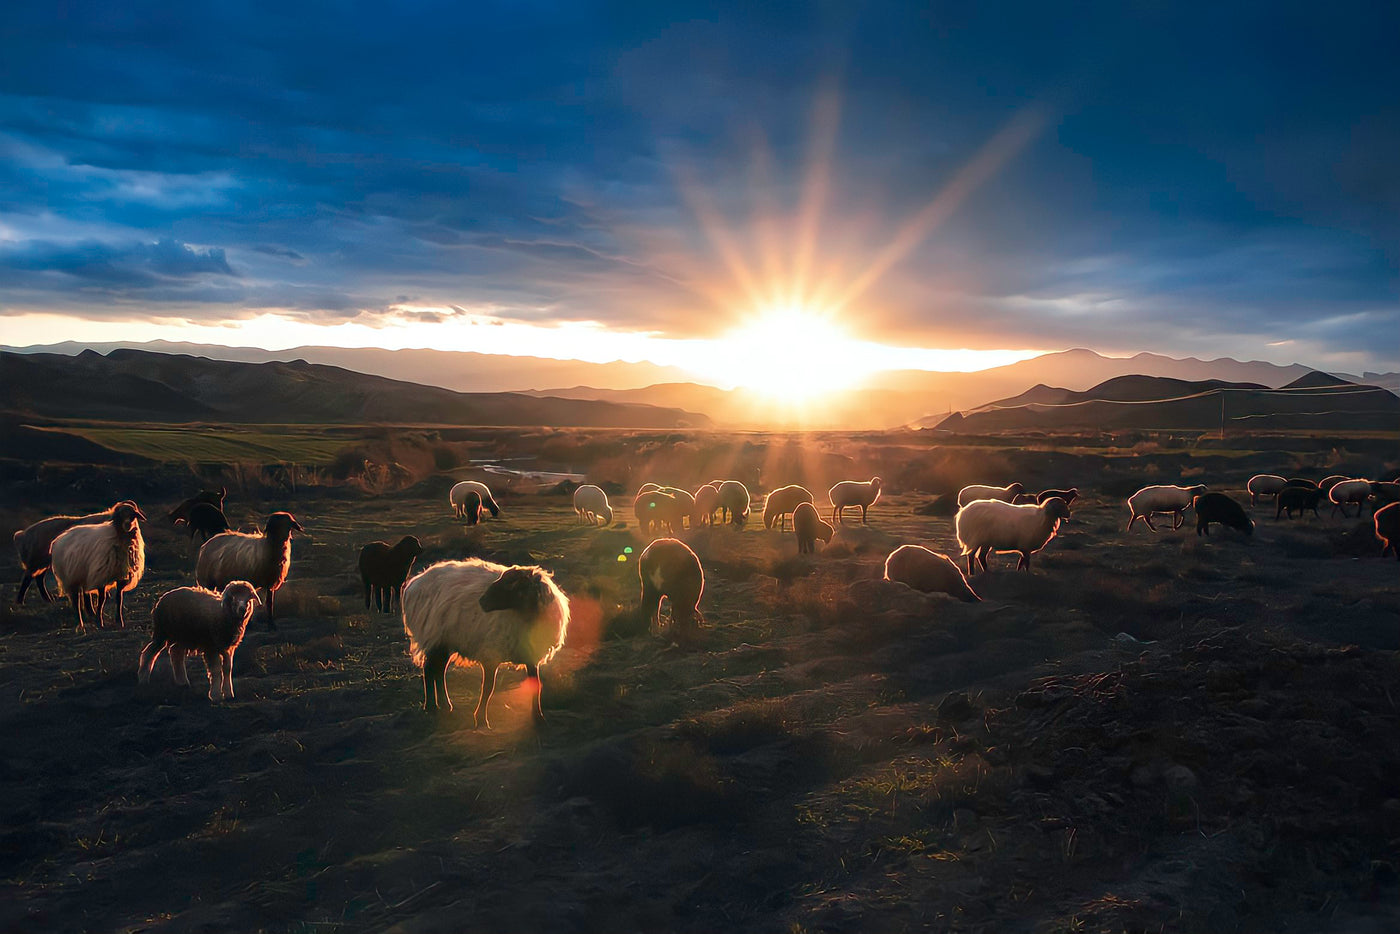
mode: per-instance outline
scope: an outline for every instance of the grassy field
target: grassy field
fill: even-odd
[[[352,429],[309,429],[303,426],[206,426],[120,426],[69,426],[42,429],[78,436],[118,452],[136,455],[160,462],[191,463],[295,463],[310,466],[328,465],[353,440]]]
[[[644,544],[623,508],[613,529],[577,527],[566,497],[505,492],[501,518],[469,530],[450,518],[444,498],[413,493],[231,501],[233,518],[289,507],[303,523],[276,633],[254,624],[236,659],[237,702],[211,707],[197,660],[189,692],[175,688],[165,665],[140,689],[134,671],[153,599],[191,578],[188,545],[161,522],[148,523],[149,573],[129,599],[130,630],[74,632],[65,608],[31,604],[0,616],[0,726],[7,740],[0,786],[0,930],[520,931],[669,930],[1104,932],[1145,931],[1390,931],[1398,928],[1400,716],[1393,699],[1400,674],[1400,579],[1359,520],[1261,521],[1256,535],[1124,532],[1122,500],[1090,491],[1028,574],[1006,559],[972,581],[985,600],[971,605],[878,582],[884,555],[906,541],[956,553],[951,520],[914,515],[919,494],[882,498],[865,527],[846,527],[814,557],[798,557],[792,533],[722,528],[683,532],[707,571],[702,645],[683,652],[636,620],[636,556]],[[365,611],[354,569],[360,543],[414,533],[425,541],[425,562],[469,555],[546,565],[574,601],[568,646],[543,672],[546,725],[531,723],[521,673],[502,671],[488,733],[471,729],[479,672],[448,672],[457,712],[429,718],[399,619]]]

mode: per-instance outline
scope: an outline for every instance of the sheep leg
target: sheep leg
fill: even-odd
[[[447,712],[451,712],[452,706],[447,694],[445,679],[445,672],[452,653],[444,649],[435,649],[428,652],[425,659],[423,672],[424,686],[424,710],[431,713],[439,710],[438,697],[441,694],[442,705]]]
[[[101,625],[101,617],[100,608],[97,601],[95,592],[87,592],[84,596],[85,603],[89,614],[97,617],[98,624]]]
[[[86,600],[86,595],[75,592],[71,595],[72,602],[76,615],[77,624],[76,630],[80,632],[84,630],[84,624],[82,612],[82,605]]]
[[[1156,533],[1158,530],[1152,521],[1152,514],[1148,513],[1142,517],[1148,527],[1152,532]]]
[[[208,699],[212,702],[217,702],[222,699],[224,675],[223,654],[219,652],[211,652],[207,651],[204,653],[209,681]]]
[[[530,688],[533,695],[532,714],[535,723],[542,724],[545,720],[542,710],[541,700],[542,694],[542,684],[537,665],[526,663],[527,674],[526,685]]]
[[[482,662],[482,687],[480,699],[474,714],[474,724],[476,728],[491,729],[488,713],[488,705],[495,688],[499,663]]]
[[[371,585],[367,576],[362,575],[362,581],[364,596],[365,606],[368,611],[371,607],[371,594],[372,590]]]
[[[972,577],[974,574],[974,552],[969,550],[966,554],[967,564],[967,576]]]
[[[1125,531],[1131,531],[1134,523],[1141,517],[1134,513],[1130,515],[1130,520],[1127,526]]]
[[[138,682],[142,684],[148,683],[155,662],[168,645],[168,641],[154,638],[142,650],[138,663]]]
[[[1185,522],[1184,509],[1173,513],[1173,531],[1178,530]]]
[[[37,585],[43,599],[48,603],[54,603],[55,599],[46,586],[46,582],[47,568],[37,576]]]
[[[274,621],[274,595],[275,591],[270,587],[265,589],[266,594],[265,605],[267,629],[274,632],[277,628]]]
[[[185,687],[190,686],[186,665],[187,649],[177,645],[172,645],[169,650],[169,656],[173,675],[176,684]]]
[[[1030,570],[1030,552],[1022,551],[1018,552],[1019,556],[1017,570]]]
[[[649,630],[659,629],[660,621],[660,607],[663,594],[658,590],[651,586],[649,582],[644,581],[640,602],[640,606],[648,621]]]
[[[22,575],[15,602],[16,605],[22,605],[24,600],[24,596],[31,585],[33,578],[26,569]]]
[[[980,567],[984,572],[988,571],[987,558],[991,550],[991,546],[986,546],[978,550],[977,555],[977,560]]]
[[[228,648],[223,654],[223,686],[225,699],[230,700],[234,699],[233,678],[232,679],[234,648]]]
[[[862,519],[861,517],[862,526],[866,524],[868,506],[862,503],[861,507]]]
[[[124,607],[124,593],[127,582],[119,582],[116,587],[116,621],[121,629],[125,630]]]

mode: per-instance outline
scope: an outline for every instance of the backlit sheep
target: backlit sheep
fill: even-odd
[[[919,545],[907,544],[895,549],[887,558],[884,568],[884,580],[901,582],[918,591],[947,593],[966,602],[979,602],[980,598],[972,589],[962,571],[950,557]]]
[[[1197,521],[1197,534],[1209,536],[1209,525],[1213,523],[1232,528],[1247,536],[1252,536],[1255,524],[1246,514],[1242,506],[1226,494],[1215,492],[1210,492],[1194,497],[1193,506]]]
[[[820,517],[813,503],[807,502],[798,505],[793,512],[794,531],[797,537],[799,554],[814,553],[816,539],[829,544],[834,534],[834,528]]]
[[[1184,511],[1189,508],[1194,498],[1208,490],[1204,484],[1187,487],[1164,485],[1155,485],[1143,488],[1128,498],[1131,516],[1127,527],[1129,531],[1138,519],[1143,519],[1151,531],[1156,532],[1157,528],[1152,524],[1152,516],[1159,514],[1171,514],[1173,518],[1173,530],[1179,529],[1184,522]]]
[[[1400,503],[1392,503],[1378,509],[1374,516],[1375,535],[1384,545],[1380,556],[1385,557],[1387,553],[1393,552],[1400,561]]]
[[[973,501],[985,499],[1012,502],[1024,489],[1022,484],[1016,482],[1007,486],[1001,487],[982,485],[971,485],[963,487],[959,492],[957,499],[960,508]]]
[[[698,523],[696,516],[697,505],[694,497],[688,490],[667,486],[661,488],[661,492],[665,493],[670,496],[676,501],[678,521],[688,521],[691,528],[695,528]],[[677,524],[677,531],[681,526]]]
[[[232,530],[224,513],[219,507],[205,502],[198,502],[190,507],[186,521],[191,543],[198,541],[200,545],[215,535]]]
[[[400,593],[414,562],[423,552],[422,544],[416,536],[406,535],[392,547],[382,541],[374,541],[363,546],[360,553],[358,565],[362,583],[366,609],[370,609],[372,600],[375,608],[382,612],[392,612],[394,596]]]
[[[640,606],[653,629],[660,629],[660,608],[663,597],[669,599],[672,619],[669,635],[679,646],[693,642],[697,628],[704,620],[698,607],[704,588],[704,575],[699,559],[685,543],[673,538],[663,538],[652,542],[642,553],[638,565],[641,587]]]
[[[116,620],[125,629],[123,595],[139,583],[144,571],[144,544],[138,522],[146,518],[134,503],[126,501],[114,506],[109,521],[98,525],[78,525],[58,536],[52,545],[53,571],[61,594],[69,595],[73,603],[78,629],[84,629],[82,606],[90,593],[97,593],[96,605],[89,604],[100,627],[108,588],[116,589]]]
[[[477,559],[436,563],[409,580],[401,592],[404,624],[413,661],[423,669],[424,710],[453,709],[445,682],[446,666],[455,659],[459,665],[479,665],[482,670],[482,689],[473,724],[489,729],[488,705],[495,688],[498,668],[503,664],[525,666],[532,696],[532,715],[537,722],[543,721],[539,667],[547,663],[564,644],[570,617],[569,601],[548,572],[536,566],[509,567]]]
[[[643,536],[663,533],[674,534],[683,528],[683,521],[686,514],[685,506],[670,494],[659,490],[655,490],[637,494],[634,500],[634,513]]]
[[[862,525],[866,523],[867,509],[879,499],[882,483],[881,479],[877,476],[866,482],[856,481],[841,481],[832,486],[829,491],[829,497],[832,504],[831,524],[844,524],[844,508],[857,506],[861,509]]]
[[[111,521],[112,508],[98,513],[81,516],[69,516],[63,515],[46,518],[14,533],[13,540],[22,571],[15,603],[21,604],[30,585],[36,583],[44,602],[53,602],[53,597],[46,588],[44,578],[52,564],[52,545],[61,534],[78,525],[94,525]]]
[[[1370,486],[1373,509],[1378,509],[1390,503],[1400,502],[1400,483],[1394,482],[1372,482]]]
[[[1365,504],[1371,495],[1371,486],[1370,481],[1363,479],[1351,479],[1342,481],[1331,486],[1327,494],[1334,507],[1332,514],[1334,516],[1339,509],[1344,517],[1350,517],[1345,506],[1354,503],[1358,506],[1358,518],[1363,514]]]
[[[717,484],[708,483],[698,487],[694,494],[694,498],[696,503],[694,515],[702,524],[713,525],[715,512],[719,507],[720,494]]]
[[[751,498],[747,488],[742,482],[735,480],[724,480],[718,486],[719,496],[718,505],[723,519],[738,528],[742,528],[749,518]]]
[[[1265,474],[1252,476],[1247,483],[1247,489],[1251,498],[1251,505],[1257,505],[1258,496],[1276,496],[1286,488],[1289,481],[1282,476]]]
[[[596,485],[589,484],[578,487],[573,494],[573,507],[580,523],[596,524],[601,518],[603,526],[611,525],[613,518],[613,510],[609,503],[606,492]]]
[[[499,517],[500,509],[488,486],[480,481],[468,480],[456,483],[450,490],[450,501],[453,507],[455,517],[462,518],[465,512],[466,496],[468,492],[475,492],[479,500],[478,515],[481,507],[489,510],[493,518]]]
[[[460,501],[455,507],[458,511],[458,517],[463,519],[466,525],[471,526],[479,524],[483,517],[483,504],[479,493],[473,489],[467,489],[461,495]]]
[[[1017,569],[1030,569],[1030,555],[1042,549],[1056,535],[1061,521],[1070,518],[1070,509],[1063,500],[1052,498],[1038,506],[1018,506],[997,500],[976,500],[961,509],[955,519],[956,536],[962,549],[961,554],[967,558],[968,576],[973,575],[973,556],[983,571],[987,570],[986,557],[991,552],[1017,552],[1020,556]]]
[[[177,525],[183,522],[188,522],[190,511],[196,504],[209,504],[222,511],[222,507],[227,494],[226,486],[217,491],[203,490],[180,503],[168,513],[167,518],[172,524]]]
[[[1078,488],[1071,488],[1067,490],[1062,490],[1050,489],[1042,491],[1036,495],[1035,502],[1038,505],[1051,498],[1059,498],[1065,501],[1067,505],[1072,505],[1079,495]]]
[[[1292,520],[1295,509],[1299,514],[1300,518],[1304,510],[1310,509],[1318,517],[1318,505],[1323,495],[1321,490],[1314,486],[1310,488],[1300,487],[1287,487],[1278,494],[1276,504],[1276,519],[1285,514]]]
[[[275,629],[274,594],[286,580],[290,565],[292,530],[305,531],[295,518],[288,512],[277,512],[270,515],[262,533],[227,532],[210,538],[200,550],[196,563],[196,582],[208,590],[220,591],[235,580],[244,580],[263,590],[268,629]]]
[[[168,649],[175,684],[189,686],[185,662],[188,654],[202,654],[208,672],[210,701],[234,700],[233,673],[233,656],[245,633],[247,625],[260,601],[253,585],[245,581],[233,581],[220,594],[202,588],[184,587],[169,591],[158,600],[152,612],[153,628],[151,641],[143,649],[138,660],[138,677],[140,684],[148,683],[156,659]]]
[[[1325,496],[1329,493],[1332,487],[1339,483],[1346,481],[1351,478],[1344,475],[1330,475],[1317,483],[1318,488],[1322,490]]]
[[[763,519],[765,529],[771,529],[775,522],[780,523],[780,532],[786,529],[787,516],[803,503],[814,504],[814,499],[810,491],[799,485],[789,485],[770,492],[765,499]]]

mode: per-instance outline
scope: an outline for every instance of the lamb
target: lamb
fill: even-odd
[[[981,598],[973,591],[959,567],[951,558],[922,546],[909,544],[900,546],[886,558],[883,580],[900,582],[918,591],[947,593],[966,602],[980,602]]]
[[[866,523],[867,509],[879,499],[882,482],[878,475],[867,482],[853,481],[840,481],[830,488],[829,495],[832,506],[831,524],[844,524],[844,509],[851,506],[860,506],[862,514],[862,524]]]
[[[714,513],[719,507],[720,494],[718,484],[708,483],[698,487],[694,494],[694,498],[696,503],[694,517],[704,524],[713,525]]]
[[[634,512],[643,535],[652,534],[653,528],[658,535],[663,529],[672,534],[683,528],[683,519],[686,514],[684,505],[673,496],[658,489],[638,494],[634,500]]]
[[[1144,519],[1149,529],[1155,533],[1157,529],[1152,522],[1152,515],[1170,513],[1173,517],[1173,530],[1179,529],[1184,522],[1184,512],[1191,504],[1195,497],[1207,491],[1206,485],[1198,485],[1187,487],[1164,485],[1144,487],[1128,498],[1131,516],[1127,529],[1130,531],[1134,523],[1140,518]]]
[[[203,490],[179,504],[168,513],[167,518],[174,526],[184,522],[188,522],[190,511],[196,504],[207,504],[221,510],[227,494],[226,486],[217,491]]]
[[[642,553],[638,566],[641,588],[640,607],[654,628],[660,627],[660,607],[663,596],[670,601],[672,621],[669,635],[679,646],[693,643],[697,627],[705,621],[698,607],[704,588],[704,575],[698,556],[684,543],[674,538],[663,538],[652,542]]]
[[[589,484],[578,487],[573,494],[573,507],[580,523],[586,521],[594,525],[600,517],[604,526],[611,525],[614,516],[606,492],[596,485]]]
[[[1383,546],[1381,557],[1385,557],[1387,553],[1393,552],[1400,561],[1400,503],[1392,503],[1382,507],[1375,512],[1374,519],[1375,535],[1382,542]]]
[[[22,574],[15,603],[22,606],[27,589],[36,582],[41,596],[45,602],[53,602],[53,597],[46,588],[44,578],[52,564],[52,545],[59,536],[75,526],[100,524],[110,521],[115,506],[102,512],[81,516],[69,516],[63,515],[46,518],[14,533],[13,541],[22,569]]]
[[[1038,506],[1018,506],[997,500],[976,500],[963,507],[955,517],[955,528],[962,555],[967,557],[968,575],[973,575],[973,555],[983,570],[987,570],[986,557],[991,551],[1020,553],[1017,569],[1030,569],[1030,555],[1042,549],[1057,533],[1060,522],[1070,517],[1069,507],[1063,500],[1052,498]]]
[[[1209,536],[1209,524],[1214,523],[1233,528],[1247,536],[1252,536],[1255,524],[1246,514],[1242,506],[1232,498],[1225,494],[1217,492],[1208,492],[1195,497],[1192,504],[1197,518],[1197,534]]]
[[[190,686],[185,663],[187,653],[201,654],[205,660],[210,683],[208,695],[210,701],[233,700],[233,655],[260,600],[253,585],[245,581],[234,581],[224,588],[222,594],[196,587],[182,587],[167,592],[158,600],[152,612],[153,627],[152,638],[139,655],[138,676],[140,684],[148,683],[154,664],[167,647],[176,684]]]
[[[546,570],[535,566],[506,566],[478,559],[435,563],[409,580],[402,590],[402,609],[411,658],[423,668],[424,711],[453,710],[445,680],[447,665],[456,657],[458,665],[478,664],[482,670],[482,691],[474,715],[474,726],[489,729],[488,705],[494,690],[499,666],[507,663],[526,668],[534,721],[543,722],[539,669],[564,646],[570,618],[570,602]]]
[[[1036,495],[1035,500],[1036,504],[1040,505],[1046,500],[1052,498],[1059,498],[1064,500],[1067,505],[1072,505],[1079,495],[1077,488],[1071,488],[1067,490],[1059,490],[1051,489],[1045,490]]]
[[[363,546],[360,552],[358,565],[363,587],[366,610],[370,609],[372,597],[375,608],[382,612],[392,612],[394,594],[400,594],[414,562],[423,552],[422,544],[416,536],[406,535],[391,547],[384,541],[373,541]]]
[[[982,485],[971,485],[963,487],[958,494],[957,501],[960,508],[973,501],[986,499],[1011,502],[1025,489],[1018,481],[1007,486],[1001,487]]]
[[[201,548],[196,563],[196,582],[208,590],[221,590],[234,580],[246,580],[265,592],[265,604],[268,630],[275,630],[274,613],[274,594],[284,583],[290,567],[292,530],[305,531],[289,512],[277,512],[269,515],[263,533],[226,532],[210,538]]]
[[[209,503],[199,502],[190,507],[186,521],[192,543],[197,537],[201,545],[211,537],[232,530],[223,511],[218,507]]]
[[[1318,505],[1323,495],[1321,490],[1314,486],[1310,489],[1299,487],[1287,487],[1277,495],[1276,520],[1282,515],[1286,513],[1291,520],[1296,509],[1301,517],[1303,510],[1311,509],[1315,517],[1318,516]]]
[[[101,524],[75,526],[57,537],[52,546],[52,568],[61,593],[71,597],[79,631],[84,629],[82,606],[90,592],[99,594],[95,606],[88,604],[101,628],[107,588],[115,588],[117,604],[116,618],[120,628],[125,628],[123,594],[139,584],[144,570],[144,544],[138,522],[147,518],[133,502],[125,501],[113,506],[109,521]]]
[[[820,517],[813,503],[807,502],[798,505],[793,512],[794,529],[798,542],[799,554],[815,553],[815,541],[819,539],[829,544],[834,534],[834,528]]]
[[[735,480],[724,480],[718,486],[719,497],[718,504],[723,519],[741,530],[749,518],[751,498],[746,486],[742,482]]]
[[[1258,496],[1276,496],[1287,487],[1289,481],[1283,477],[1276,475],[1261,474],[1251,477],[1247,483],[1247,490],[1250,494],[1251,500],[1251,505],[1257,505]]]
[[[1355,502],[1358,506],[1358,519],[1363,514],[1365,505],[1371,494],[1371,482],[1364,479],[1350,479],[1332,485],[1328,491],[1328,498],[1335,505],[1331,515],[1335,515],[1339,509],[1344,517],[1349,517],[1345,506]]]
[[[500,509],[488,486],[480,481],[467,480],[459,482],[452,487],[450,493],[450,501],[453,507],[455,517],[462,518],[465,512],[466,496],[468,492],[476,493],[479,501],[478,508],[478,517],[482,506],[489,510],[493,518],[499,517]]]
[[[780,522],[780,531],[785,531],[787,518],[801,503],[814,504],[814,499],[810,491],[799,485],[789,485],[770,492],[765,500],[763,519],[765,529],[771,529],[775,521]]]

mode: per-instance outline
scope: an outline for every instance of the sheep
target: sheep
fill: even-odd
[[[1315,486],[1310,489],[1299,487],[1287,487],[1277,495],[1276,520],[1282,515],[1286,513],[1291,520],[1296,509],[1301,517],[1303,510],[1311,509],[1315,517],[1318,516],[1318,505],[1323,495],[1321,490]]]
[[[447,666],[455,657],[459,666],[478,665],[482,668],[482,691],[472,719],[475,727],[490,729],[488,706],[494,690],[499,666],[508,663],[526,668],[534,721],[543,723],[539,669],[563,647],[570,619],[570,602],[546,570],[535,566],[506,566],[478,559],[437,562],[410,579],[402,590],[401,603],[410,656],[423,669],[424,711],[453,710],[445,680]]]
[[[1373,509],[1378,509],[1390,503],[1400,502],[1400,482],[1374,482],[1370,483]]]
[[[981,598],[973,591],[957,564],[947,556],[919,545],[908,544],[901,546],[889,554],[884,566],[883,580],[900,582],[918,591],[947,593],[966,602],[980,602]]]
[[[613,522],[613,511],[605,491],[598,486],[589,484],[578,487],[573,494],[573,507],[580,523],[586,521],[590,524],[596,524],[600,517],[605,527]]]
[[[672,621],[669,635],[679,646],[693,642],[697,626],[705,621],[698,607],[704,588],[704,574],[698,557],[685,543],[673,538],[663,538],[652,542],[642,553],[638,566],[641,587],[640,606],[652,627],[659,628],[662,597],[670,600]]]
[[[1285,478],[1277,475],[1262,474],[1251,477],[1247,483],[1246,488],[1251,498],[1251,505],[1257,505],[1259,496],[1276,496],[1287,487],[1289,481]]]
[[[1339,483],[1346,481],[1351,478],[1344,475],[1330,475],[1317,483],[1318,488],[1322,490],[1325,496],[1329,493],[1332,487]]]
[[[372,597],[375,608],[382,612],[392,612],[394,594],[400,593],[414,562],[423,552],[422,544],[416,536],[406,535],[392,547],[382,541],[373,541],[363,546],[360,552],[358,565],[363,587],[366,610],[371,609]]]
[[[478,518],[480,507],[484,506],[491,514],[493,518],[499,517],[500,509],[488,486],[480,481],[468,480],[456,483],[450,490],[450,501],[454,510],[454,517],[463,518],[467,492],[475,492],[479,498]]]
[[[779,522],[781,531],[785,531],[788,514],[792,513],[799,504],[814,504],[814,499],[810,491],[799,485],[789,485],[770,492],[765,499],[763,519],[765,529],[771,529],[775,521]]]
[[[274,613],[274,594],[284,583],[290,567],[292,530],[306,531],[289,512],[277,512],[270,515],[262,533],[226,532],[212,537],[201,548],[196,561],[196,582],[208,590],[221,590],[234,580],[246,580],[264,591],[268,630],[275,630]]]
[[[660,491],[664,488],[659,484],[652,482],[646,482],[640,487],[637,495],[642,495],[646,493]]]
[[[708,483],[697,488],[694,494],[696,505],[694,515],[702,524],[713,525],[714,513],[719,507],[720,494],[718,484]]]
[[[735,480],[724,480],[718,486],[719,497],[718,504],[723,519],[741,530],[749,518],[751,498],[748,489],[742,482]]]
[[[178,525],[182,522],[188,522],[190,511],[196,504],[204,504],[211,505],[222,511],[222,507],[227,494],[226,486],[217,491],[203,490],[174,507],[167,515],[167,519],[174,525]]]
[[[1387,553],[1393,552],[1400,561],[1400,503],[1391,503],[1376,510],[1374,517],[1375,536],[1382,542],[1383,546],[1381,557],[1385,557]]]
[[[683,519],[686,514],[684,505],[673,496],[659,490],[638,493],[634,500],[634,512],[643,535],[651,535],[654,529],[659,535],[663,530],[672,534],[683,528]]]
[[[956,537],[962,549],[961,555],[966,556],[969,576],[973,575],[973,556],[983,570],[987,570],[986,557],[991,551],[1020,553],[1017,569],[1030,569],[1030,555],[1042,549],[1055,536],[1061,521],[1070,518],[1070,509],[1063,500],[1052,498],[1038,506],[1018,506],[997,500],[976,500],[963,507],[955,518]]]
[[[1037,495],[1032,493],[1019,493],[1010,502],[1015,505],[1038,505],[1039,501]]]
[[[1289,478],[1285,484],[1286,488],[1300,488],[1304,489],[1315,490],[1319,488],[1317,483],[1311,480],[1304,478]]]
[[[1349,504],[1354,503],[1358,504],[1358,519],[1363,514],[1365,505],[1371,494],[1371,482],[1364,479],[1352,479],[1342,481],[1331,486],[1328,491],[1328,497],[1335,507],[1330,515],[1335,515],[1339,509],[1344,517],[1350,517],[1345,508]]]
[[[661,488],[661,492],[671,496],[677,502],[677,521],[689,520],[690,527],[695,528],[697,524],[696,513],[696,503],[692,494],[686,490],[667,486]],[[677,530],[682,526],[677,525]]]
[[[1079,492],[1077,488],[1071,488],[1067,490],[1061,490],[1051,489],[1045,490],[1036,495],[1035,502],[1038,506],[1051,497],[1063,499],[1067,505],[1072,505],[1074,501],[1078,498]]]
[[[794,531],[797,537],[799,554],[815,553],[815,541],[819,539],[829,544],[834,534],[834,527],[823,520],[812,502],[806,502],[798,505],[793,512]]]
[[[138,681],[143,684],[148,683],[154,663],[167,648],[176,685],[190,686],[185,664],[187,653],[201,654],[205,661],[210,682],[208,696],[210,701],[233,700],[233,656],[260,601],[254,586],[247,581],[233,581],[226,586],[221,594],[198,587],[183,587],[171,590],[160,597],[152,611],[153,629],[151,639],[140,653],[138,664]]]
[[[879,499],[882,482],[878,475],[867,482],[853,481],[841,481],[832,486],[829,491],[829,496],[832,507],[831,521],[833,525],[839,523],[844,524],[844,509],[851,506],[860,506],[862,514],[862,524],[866,523],[867,509]]]
[[[101,524],[75,526],[57,537],[52,546],[52,567],[61,595],[66,594],[71,597],[79,631],[84,629],[82,606],[90,592],[98,593],[96,605],[88,604],[101,628],[107,588],[115,588],[117,605],[116,618],[120,627],[125,628],[123,594],[139,583],[144,571],[145,549],[138,522],[147,518],[133,502],[125,501],[114,506],[109,521]]]
[[[211,537],[232,530],[225,515],[220,508],[209,503],[200,502],[194,504],[188,511],[187,523],[191,542],[198,538],[201,545]]]
[[[1126,530],[1130,531],[1134,523],[1140,518],[1144,519],[1149,529],[1155,533],[1157,529],[1152,522],[1152,515],[1170,513],[1173,517],[1173,530],[1179,529],[1184,522],[1184,512],[1191,504],[1195,496],[1205,493],[1207,489],[1205,485],[1186,487],[1163,485],[1144,487],[1127,499],[1131,516]]]
[[[473,526],[480,523],[483,517],[483,504],[479,493],[474,490],[465,490],[461,496],[461,501],[456,507],[459,511],[459,517],[465,519],[466,525]]]
[[[987,499],[1009,502],[1013,501],[1015,497],[1023,492],[1024,488],[1018,481],[1007,486],[1001,487],[982,485],[971,485],[963,487],[958,494],[957,501],[960,508],[973,501]]]
[[[1196,496],[1193,500],[1192,506],[1197,518],[1197,534],[1209,536],[1209,524],[1214,523],[1233,528],[1247,536],[1252,536],[1254,528],[1254,521],[1249,519],[1241,505],[1228,495],[1217,492],[1210,492]]]
[[[102,512],[81,516],[69,516],[63,515],[46,518],[14,533],[13,541],[22,570],[22,574],[15,601],[16,605],[22,605],[27,591],[35,581],[44,602],[53,602],[53,597],[46,587],[44,578],[52,564],[52,545],[61,534],[78,525],[96,525],[110,521],[115,506]]]

